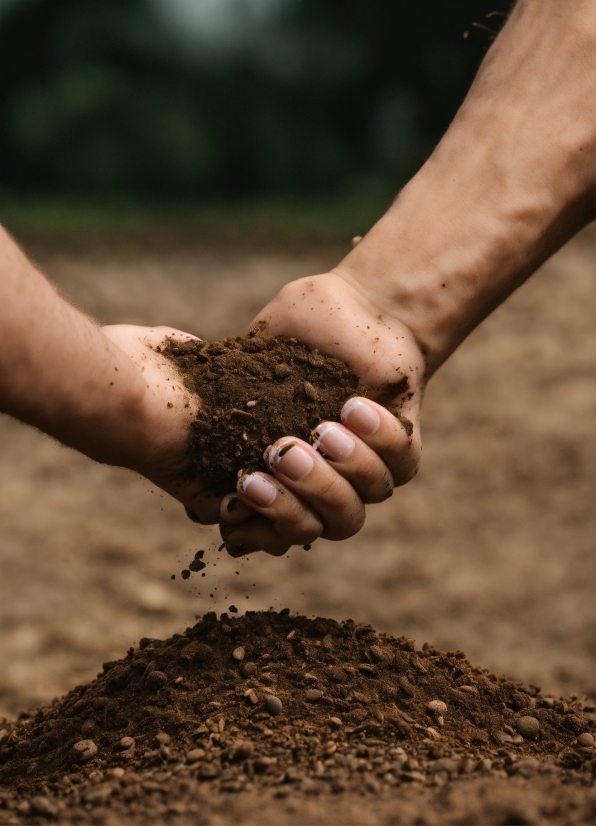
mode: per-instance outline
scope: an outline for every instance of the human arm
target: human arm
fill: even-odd
[[[0,324],[3,346],[0,350],[0,411],[22,420],[100,462],[127,467],[142,474],[197,512],[205,522],[217,521],[219,502],[200,482],[190,483],[186,479],[189,426],[196,413],[197,402],[182,385],[172,366],[155,348],[168,336],[186,336],[170,328],[148,328],[120,325],[102,328],[62,297],[27,258],[8,234],[0,227]]]
[[[367,384],[377,385],[397,374],[408,378],[412,397],[402,400],[401,413],[413,423],[412,441],[400,440],[399,430],[375,434],[376,442],[360,432],[358,442],[372,446],[397,485],[409,479],[420,454],[419,410],[426,382],[466,336],[548,257],[594,217],[594,151],[596,139],[594,52],[594,0],[520,0],[486,57],[462,107],[433,154],[363,241],[331,272],[290,283],[255,319],[265,320],[272,332],[295,336],[348,362]],[[238,541],[249,547],[258,525],[260,543],[281,552],[280,525],[285,525],[280,501],[257,511],[270,521],[233,525],[222,512],[228,546],[233,550]],[[318,491],[302,480],[300,492],[307,508]],[[367,486],[352,466],[349,478],[364,497]],[[345,472],[342,461],[331,463],[340,476]],[[362,523],[354,519],[351,526],[354,533]]]

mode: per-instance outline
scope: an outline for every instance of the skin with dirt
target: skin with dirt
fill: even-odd
[[[412,640],[378,633],[370,626],[293,616],[285,609],[280,612],[249,612],[240,617],[210,613],[193,627],[164,641],[146,638],[122,660],[106,663],[97,679],[74,689],[60,701],[27,714],[0,734],[0,799],[15,817],[10,823],[27,822],[27,814],[57,816],[64,822],[148,823],[168,813],[172,821],[183,823],[200,793],[209,801],[201,814],[226,810],[226,798],[248,792],[279,798],[353,794],[399,802],[412,787],[445,795],[447,785],[475,785],[479,778],[499,778],[510,783],[494,823],[510,823],[512,799],[523,805],[528,786],[550,784],[574,799],[576,824],[591,811],[596,729],[594,707],[572,698],[558,700],[543,695],[537,686],[513,682],[470,664],[461,651],[444,653],[427,644],[419,651]],[[480,804],[465,823],[486,824],[487,810]],[[546,814],[540,823],[560,822]]]
[[[323,420],[338,421],[342,406],[349,397],[366,391],[359,384],[358,377],[340,360],[325,356],[292,338],[271,336],[262,327],[251,331],[248,335],[211,343],[193,340],[182,342],[170,341],[162,351],[177,365],[187,388],[201,397],[201,408],[192,427],[190,455],[192,463],[192,475],[207,479],[215,493],[224,494],[234,491],[239,474],[268,469],[263,458],[265,450],[280,437],[288,435],[308,441],[314,428]]]

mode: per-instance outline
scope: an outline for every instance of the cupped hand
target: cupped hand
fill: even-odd
[[[212,493],[203,480],[188,481],[190,426],[197,413],[200,400],[185,388],[173,363],[160,352],[166,339],[189,340],[197,337],[169,327],[143,327],[131,325],[110,325],[102,328],[105,335],[127,354],[144,378],[145,387],[136,424],[137,440],[130,444],[115,463],[137,471],[182,503],[191,519],[204,524],[213,524],[219,520],[221,498]]]
[[[251,323],[265,322],[270,333],[293,336],[326,354],[344,360],[368,388],[368,397],[349,399],[341,411],[341,423],[323,422],[313,432],[313,446],[289,436],[277,441],[265,456],[271,473],[255,473],[240,479],[237,494],[223,498],[220,517],[221,533],[230,554],[237,556],[259,550],[280,556],[294,544],[309,544],[320,536],[334,540],[345,539],[360,530],[365,520],[365,505],[386,500],[396,486],[405,484],[416,474],[421,452],[419,413],[424,385],[425,360],[410,330],[397,319],[376,306],[367,292],[338,271],[290,282]]]

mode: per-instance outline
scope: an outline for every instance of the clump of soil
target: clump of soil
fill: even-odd
[[[365,795],[373,801],[393,801],[392,820],[372,818],[369,802],[367,822],[418,823],[587,823],[593,811],[594,711],[576,698],[558,699],[542,695],[538,687],[511,681],[470,664],[461,651],[445,653],[427,645],[418,651],[411,640],[376,633],[370,626],[291,616],[287,610],[233,616],[209,613],[194,627],[165,641],[145,639],[121,661],[106,663],[97,679],[70,692],[66,697],[6,725],[0,735],[0,824],[27,822],[29,817],[60,817],[61,822],[164,822],[184,823],[201,808],[202,815],[227,808],[223,799],[242,793],[258,822],[265,822],[259,801]],[[348,822],[347,810],[330,803],[325,822]],[[463,792],[445,790],[461,783],[477,784]],[[12,819],[2,821],[4,806]],[[504,787],[496,795],[490,783]]]
[[[171,340],[163,350],[164,354],[175,362],[187,387],[201,397],[202,407],[192,428],[190,453],[194,475],[209,479],[212,489],[220,495],[235,490],[239,471],[267,470],[263,457],[264,450],[281,436],[290,435],[308,441],[312,431],[322,420],[338,421],[342,406],[347,399],[361,391],[357,375],[343,361],[325,356],[293,338],[271,336],[261,326],[244,337],[229,338],[213,343],[192,340],[181,343]]]

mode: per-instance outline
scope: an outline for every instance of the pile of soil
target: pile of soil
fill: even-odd
[[[171,339],[162,352],[175,363],[187,388],[201,398],[201,408],[192,427],[190,455],[193,475],[209,479],[211,488],[220,495],[233,491],[240,471],[268,470],[262,457],[265,449],[282,436],[289,435],[308,441],[314,428],[323,420],[338,421],[343,404],[351,396],[363,391],[357,377],[343,361],[325,356],[293,338],[271,336],[261,326],[244,337],[229,338],[211,343],[195,340],[180,343]]]
[[[593,795],[595,710],[574,697],[562,700],[542,695],[537,686],[513,682],[470,664],[461,651],[444,653],[428,645],[417,651],[412,640],[377,633],[368,625],[292,616],[285,610],[236,616],[207,614],[192,628],[165,641],[145,639],[122,660],[106,663],[97,679],[70,692],[66,697],[21,717],[0,731],[0,823],[30,823],[55,818],[67,823],[223,823],[227,822],[292,823],[587,823],[594,817]]]

